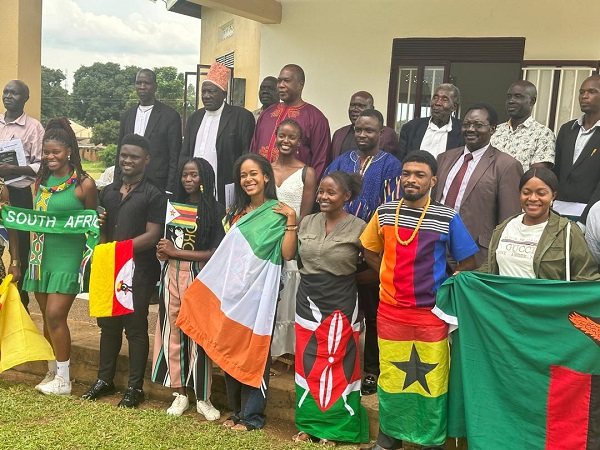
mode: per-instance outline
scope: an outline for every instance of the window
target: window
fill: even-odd
[[[597,73],[600,62],[596,61],[583,62],[555,61],[545,61],[541,62],[531,61],[525,61],[523,69],[523,79],[530,81],[536,86],[538,93],[537,101],[532,112],[533,118],[553,130],[558,130],[562,124],[579,117],[581,113],[578,101],[578,91],[583,81],[592,74]]]
[[[485,101],[496,107],[502,118],[506,117],[504,106],[506,87],[520,77],[525,38],[406,38],[393,40],[393,44],[388,101],[387,124],[398,132],[405,123],[415,118],[430,116],[430,102],[436,86],[443,83],[454,83],[461,91],[464,105]]]

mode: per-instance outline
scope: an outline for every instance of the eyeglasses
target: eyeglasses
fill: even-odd
[[[489,123],[475,122],[464,122],[461,124],[461,128],[465,130],[469,129],[472,126],[474,129],[479,130],[489,126],[491,125]]]

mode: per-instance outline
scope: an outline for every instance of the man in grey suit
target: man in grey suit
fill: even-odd
[[[124,112],[121,117],[114,180],[120,180],[119,154],[122,140],[125,135],[133,133],[146,137],[150,142],[150,162],[146,168],[145,175],[149,181],[163,192],[172,193],[176,183],[175,179],[182,140],[182,124],[180,116],[175,110],[156,99],[157,83],[155,72],[149,69],[142,69],[136,74],[135,88],[139,103]]]
[[[434,189],[433,198],[459,212],[464,224],[479,247],[480,251],[476,256],[477,266],[481,265],[487,257],[490,238],[495,227],[507,218],[521,212],[519,184],[523,171],[521,163],[511,156],[502,152],[490,145],[490,139],[496,128],[498,121],[498,113],[488,104],[477,104],[470,107],[465,114],[461,128],[466,145],[441,153],[438,157],[438,183]]]
[[[559,184],[557,200],[588,204],[579,220],[584,224],[590,207],[600,199],[600,75],[592,75],[582,82],[579,92],[579,102],[581,110],[584,114],[578,119],[567,122],[561,126],[556,142],[554,171],[558,178]]]

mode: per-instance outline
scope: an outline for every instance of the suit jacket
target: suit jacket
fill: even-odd
[[[414,119],[406,123],[401,129],[399,143],[399,149],[398,158],[402,161],[407,154],[416,150],[419,150],[431,117]],[[461,121],[455,117],[451,117],[452,123],[452,129],[448,134],[446,150],[464,146],[464,141],[461,129]]]
[[[146,177],[158,188],[162,191],[174,192],[179,156],[181,150],[182,134],[182,124],[180,115],[172,108],[157,100],[150,115],[144,135],[150,142],[150,161],[145,171]],[[122,138],[126,135],[134,132],[136,115],[138,108],[137,104],[124,112],[121,117],[115,171],[115,180],[120,179],[119,156]]]
[[[481,158],[470,178],[460,205],[459,214],[463,222],[480,249],[476,255],[477,267],[486,260],[490,241],[494,228],[508,218],[521,212],[519,185],[523,172],[521,163],[511,156],[490,145]],[[438,180],[433,192],[433,199],[441,202],[444,188],[448,181],[448,175],[453,166],[463,154],[464,146],[441,153],[437,158],[438,164],[437,176]]]
[[[233,175],[233,164],[243,153],[247,153],[254,133],[255,121],[253,114],[249,111],[241,107],[225,104],[220,118],[216,141],[217,163],[216,183],[218,198],[221,203],[225,204],[225,185],[234,182]],[[190,116],[187,123],[180,158],[180,162],[193,156],[198,132],[206,111],[203,107]]]
[[[556,141],[555,162],[553,170],[558,177],[559,183],[557,199],[566,201],[584,203],[588,204],[579,220],[584,224],[589,210],[594,203],[600,200],[600,129],[596,128],[577,160],[573,163],[574,147],[580,128],[576,120],[565,123],[561,127]]]
[[[398,137],[395,131],[391,127],[384,126],[380,137],[379,148],[386,152],[390,153],[396,157],[398,154]],[[350,124],[335,131],[332,138],[331,156],[329,159],[331,162],[342,154],[342,145],[346,137],[354,125]],[[354,146],[346,151],[353,150],[358,148],[355,138],[353,138]]]

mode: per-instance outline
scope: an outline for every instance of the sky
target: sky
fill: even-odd
[[[199,60],[200,36],[200,20],[168,11],[163,0],[157,0],[155,4],[149,0],[45,0],[43,4],[42,21],[42,64],[53,69],[61,69],[67,76],[67,87],[71,92],[74,72],[82,65],[90,65],[96,62],[115,62],[124,66],[133,65],[150,68],[164,66],[176,66],[180,72],[194,71]]]

